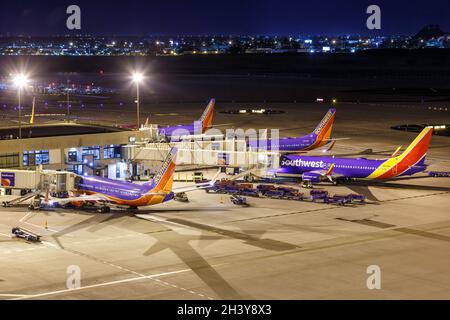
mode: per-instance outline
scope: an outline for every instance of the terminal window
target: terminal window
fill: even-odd
[[[31,167],[33,166],[49,164],[49,151],[47,150],[38,150],[34,151],[24,151],[23,156],[23,165],[26,167]]]
[[[98,146],[95,146],[91,147],[83,148],[83,152],[82,154],[83,156],[92,155],[94,160],[100,160],[100,147]]]
[[[107,145],[109,146],[104,146],[104,159],[110,159],[117,158],[121,158],[121,146],[119,145]]]
[[[19,154],[17,153],[3,153],[5,154],[0,154],[0,168],[15,168],[19,167]]]

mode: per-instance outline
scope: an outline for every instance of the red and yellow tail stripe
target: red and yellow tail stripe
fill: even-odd
[[[330,109],[322,120],[316,128],[313,134],[316,135],[316,139],[314,143],[308,148],[305,150],[312,150],[321,146],[326,145],[331,137],[335,118],[336,113],[336,109]]]
[[[154,178],[153,182],[154,186],[150,193],[155,193],[160,192],[167,193],[171,192],[173,183],[173,175],[175,171],[177,150],[176,148],[172,148],[169,154],[163,163],[158,173]]]
[[[202,133],[205,133],[206,130],[212,127],[213,121],[214,112],[215,104],[215,99],[211,99],[202,116],[200,120],[202,123]]]
[[[405,151],[399,156],[393,157],[387,160],[378,167],[372,174],[367,177],[369,179],[388,179],[396,177],[402,174],[409,169],[421,161],[426,155],[428,151],[431,138],[433,130],[433,127],[427,127],[422,131]]]

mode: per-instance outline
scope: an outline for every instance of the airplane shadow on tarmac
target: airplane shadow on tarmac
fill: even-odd
[[[450,192],[450,187],[431,186],[419,185],[413,185],[409,184],[397,183],[397,181],[419,180],[422,179],[429,178],[427,175],[422,177],[408,177],[393,179],[389,181],[363,181],[365,180],[352,181],[345,184],[345,187],[357,193],[366,195],[367,199],[372,201],[381,202],[370,190],[369,187],[389,189],[397,189],[410,190],[427,191],[446,192]]]
[[[212,290],[222,299],[233,299],[252,298],[245,294],[237,292],[191,245],[189,241],[196,241],[200,240],[199,245],[210,245],[212,240],[220,240],[224,237],[218,236],[201,234],[199,235],[184,235],[177,232],[162,222],[156,221],[150,221],[146,219],[136,217],[133,213],[101,215],[95,215],[81,222],[71,226],[52,235],[53,238],[62,250],[73,251],[64,247],[59,238],[64,235],[83,229],[92,232],[100,230],[109,225],[114,225],[121,228],[147,235],[152,238],[157,240],[156,244],[152,245],[148,250],[143,253],[144,256],[151,256],[167,249],[171,250],[184,263]],[[142,226],[142,222],[154,225],[155,223],[164,226],[164,228],[155,232],[147,232],[145,226]],[[139,212],[144,214],[149,211],[139,210]],[[185,211],[183,210],[176,210],[179,212]]]

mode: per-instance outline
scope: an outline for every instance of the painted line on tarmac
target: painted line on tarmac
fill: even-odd
[[[29,219],[29,216],[34,214],[34,212],[28,212],[25,216],[20,219],[19,222],[26,222],[24,221]]]
[[[28,212],[25,216],[20,219],[19,222],[35,227],[44,230],[54,232],[59,232],[59,231],[48,228],[31,223],[26,220],[30,219],[34,214],[35,216],[35,212]]]
[[[50,231],[55,233],[59,232],[59,231],[49,228],[47,228],[34,224],[27,222],[23,222],[23,223],[34,227],[37,228],[47,231]]]
[[[11,300],[21,300],[26,299],[39,298],[47,296],[56,295],[69,292],[74,292],[102,287],[119,284],[149,279],[158,280],[153,278],[157,278],[170,275],[183,273],[193,271],[190,269],[185,269],[176,271],[157,274],[126,279],[108,282],[92,285],[71,289],[66,289],[57,291],[47,292],[39,294],[31,295],[17,295],[17,297]],[[13,294],[8,296],[14,296]]]
[[[0,297],[9,297],[18,298],[22,298],[27,297],[27,295],[11,294],[0,294]]]
[[[94,257],[88,254],[67,248],[63,248],[55,247],[55,249],[65,251],[91,260],[120,270],[126,272],[139,276],[139,278],[148,279],[153,281],[163,286],[176,288],[183,291],[189,291],[184,288],[179,286],[159,279],[153,275],[149,276],[139,272],[132,270],[110,262],[96,257]],[[201,293],[196,292],[193,294],[200,296]],[[207,297],[209,300],[213,300],[213,298]],[[184,269],[188,271],[193,269]],[[182,271],[178,271],[179,274]]]

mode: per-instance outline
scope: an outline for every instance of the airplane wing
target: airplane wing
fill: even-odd
[[[54,204],[64,205],[69,203],[76,202],[112,202],[106,197],[101,195],[95,194],[97,195],[84,195],[76,197],[60,198],[50,198],[48,202],[53,205]]]
[[[77,202],[95,202],[110,203],[114,203],[107,197],[99,194],[95,194],[93,195],[82,195],[77,197],[57,198],[50,198],[48,202],[48,203],[52,205],[56,204],[63,205],[70,203]],[[155,192],[153,193],[147,193],[147,195],[159,195],[164,196],[168,194],[165,192]]]
[[[221,172],[221,170],[219,170],[216,174],[211,181],[210,181],[206,183],[201,183],[193,185],[177,188],[172,189],[172,192],[176,193],[174,194],[180,193],[193,192],[191,191],[203,190],[209,188],[213,186],[217,180]]]
[[[227,127],[234,125],[234,123],[225,123],[223,124],[216,124],[211,126],[211,128]]]
[[[333,142],[334,141],[338,141],[349,140],[352,138],[332,138],[328,139],[324,139],[323,141]]]

